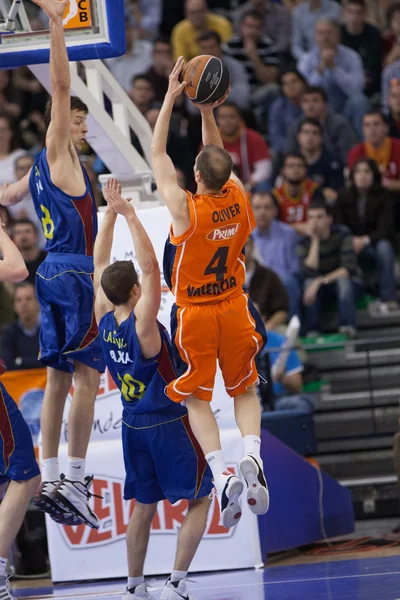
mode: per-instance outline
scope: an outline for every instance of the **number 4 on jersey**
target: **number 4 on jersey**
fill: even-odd
[[[204,275],[215,275],[217,281],[223,281],[228,270],[227,263],[226,265],[228,256],[229,246],[221,247],[215,252],[213,257],[204,272]]]

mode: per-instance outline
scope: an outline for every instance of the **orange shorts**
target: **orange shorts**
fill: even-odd
[[[183,307],[174,307],[171,319],[171,326],[174,343],[184,364],[180,368],[181,376],[166,387],[167,396],[175,402],[181,402],[192,395],[204,401],[211,401],[218,360],[222,373],[227,393],[232,397],[244,393],[249,386],[257,383],[258,377],[255,360],[265,341],[265,329],[260,318],[247,294],[243,292],[241,296],[226,300],[217,304],[195,305]]]

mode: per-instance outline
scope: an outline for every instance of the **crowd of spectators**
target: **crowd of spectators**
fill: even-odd
[[[338,305],[338,327],[349,336],[357,334],[355,299],[366,290],[375,293],[382,312],[398,311],[395,276],[395,255],[399,247],[396,236],[400,228],[400,3],[389,0],[201,0],[126,0],[125,26],[127,41],[126,55],[104,61],[140,113],[153,129],[168,85],[168,76],[176,58],[182,54],[187,61],[199,54],[210,54],[220,58],[231,72],[231,90],[227,101],[215,113],[224,143],[252,201],[257,227],[248,246],[248,271],[247,284],[268,328],[278,330],[294,315],[301,317],[303,334],[322,332],[325,327],[322,311],[331,300]],[[13,70],[0,70],[0,184],[21,178],[30,170],[34,154],[43,147],[45,134],[44,111],[48,95],[26,67]],[[201,128],[198,110],[183,96],[176,101],[167,148],[178,171],[180,186],[193,190],[193,161],[201,146]],[[21,249],[29,270],[28,282],[33,283],[37,266],[44,258],[44,237],[29,195],[22,203],[7,210],[0,208],[2,222]],[[17,310],[17,292],[4,284],[0,288],[0,326],[20,327],[8,339],[25,335],[35,340],[35,323],[26,324]],[[98,204],[103,203],[97,179],[107,168],[88,146],[83,157],[94,187]],[[35,29],[46,27],[36,6],[29,7],[31,22]],[[133,131],[132,142],[140,153],[141,146]]]

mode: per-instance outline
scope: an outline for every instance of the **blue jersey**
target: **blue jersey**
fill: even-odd
[[[46,239],[46,251],[53,253],[65,253],[92,256],[98,227],[97,220],[97,209],[88,175],[82,165],[86,188],[85,194],[80,197],[70,197],[53,184],[51,180],[49,166],[47,160],[47,152],[45,148],[41,153],[36,156],[32,169],[29,184],[32,197],[37,215],[42,224],[44,235]]]
[[[149,359],[144,358],[140,346],[135,327],[135,317],[133,311],[129,317],[118,326],[113,312],[108,312],[101,320],[99,324],[99,331],[105,362],[115,383],[121,391],[121,399],[126,413],[133,415],[141,415],[153,413],[152,423],[157,420],[155,412],[164,420],[166,415],[171,419],[178,418],[188,412],[182,405],[172,402],[164,393],[165,386],[177,377],[174,363],[172,346],[168,332],[162,325],[158,323],[162,344],[161,351],[156,357]]]

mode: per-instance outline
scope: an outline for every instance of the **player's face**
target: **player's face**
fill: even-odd
[[[282,172],[284,178],[288,183],[295,184],[299,184],[305,179],[306,175],[306,166],[303,160],[294,157],[292,158],[288,158],[285,162]]]
[[[323,99],[319,94],[305,94],[302,98],[301,104],[305,117],[310,118],[323,119],[326,111],[326,104]]]
[[[71,113],[70,128],[70,133],[72,142],[77,151],[81,150],[86,141],[86,137],[88,130],[87,124],[86,122],[87,116],[85,112],[77,110],[73,110]]]
[[[373,174],[368,164],[364,163],[359,163],[355,168],[353,177],[355,186],[360,190],[368,190],[372,186],[374,178]]]
[[[18,317],[22,319],[32,318],[38,314],[39,310],[38,302],[37,302],[33,286],[24,286],[20,288],[17,288],[14,298],[14,309]]]
[[[386,125],[382,119],[379,115],[368,115],[364,117],[363,125],[363,129],[364,139],[368,142],[374,145],[381,145],[388,133],[388,129]]]
[[[329,231],[332,221],[331,215],[330,217],[324,209],[317,208],[319,209],[312,209],[308,211],[308,221],[311,230],[313,234],[319,237],[326,237]]]
[[[27,250],[31,250],[37,246],[37,235],[36,231],[32,225],[28,224],[21,224],[16,224],[14,231],[14,237],[13,235],[15,245],[22,251]]]
[[[303,92],[305,88],[305,85],[301,79],[294,73],[286,73],[282,78],[282,91],[284,95],[288,98],[296,98],[300,97]]]
[[[256,194],[253,196],[252,203],[253,211],[257,226],[261,229],[268,227],[276,216],[277,210],[274,203],[273,199],[270,194]]]
[[[218,111],[217,116],[217,122],[223,136],[231,136],[237,134],[239,130],[241,122],[240,116],[235,108],[227,106],[221,106]]]
[[[303,149],[306,151],[314,151],[322,147],[322,141],[320,131],[316,126],[306,124],[302,126],[301,130],[298,135],[298,140],[301,152]]]

